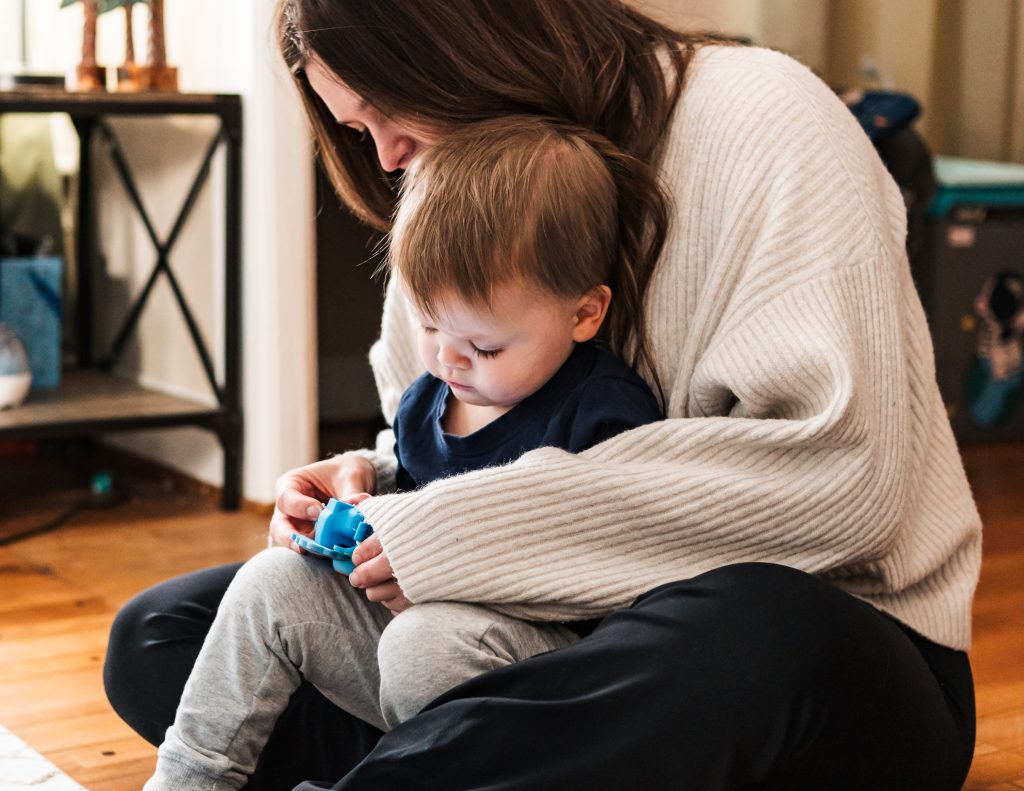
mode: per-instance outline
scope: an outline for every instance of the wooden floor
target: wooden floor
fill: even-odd
[[[57,531],[0,548],[0,722],[92,791],[125,791],[139,789],[154,765],[155,749],[134,735],[108,708],[102,689],[101,667],[109,625],[118,607],[136,591],[175,574],[249,556],[265,543],[265,517],[248,514],[223,514],[190,498],[152,486],[128,502],[109,509],[84,511]],[[966,788],[975,791],[1019,791],[1024,788],[1024,444],[967,449],[964,460],[985,522],[985,560],[975,608],[975,646],[972,652],[979,711],[977,755]],[[60,476],[33,476],[32,486],[19,484],[16,476],[0,474],[0,532],[43,523],[81,496],[49,484]],[[12,469],[12,460],[0,460],[0,472]]]

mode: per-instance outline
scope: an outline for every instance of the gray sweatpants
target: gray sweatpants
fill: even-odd
[[[481,606],[457,603],[419,603],[395,617],[380,604],[371,603],[326,561],[277,548],[266,550],[242,566],[227,591],[183,693],[174,721],[159,749],[156,773],[145,787],[146,791],[177,791],[237,789],[245,784],[274,724],[303,678],[313,683],[332,703],[385,731],[408,718],[447,689],[484,672],[574,643],[578,637],[563,625],[533,623],[505,616]]]

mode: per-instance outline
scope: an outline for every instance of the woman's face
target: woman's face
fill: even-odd
[[[404,119],[386,116],[345,85],[318,60],[312,59],[305,69],[308,83],[324,103],[337,123],[368,135],[373,139],[382,169],[387,172],[405,169],[416,156],[439,139],[440,131],[433,127],[410,123]]]

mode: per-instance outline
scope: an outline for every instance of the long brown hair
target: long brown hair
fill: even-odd
[[[531,115],[593,131],[602,152],[628,189],[621,202],[624,254],[632,261],[638,299],[633,321],[642,328],[642,302],[668,232],[668,196],[658,183],[655,167],[690,59],[707,36],[689,36],[665,26],[617,0],[280,0],[277,18],[278,41],[283,57],[298,84],[326,171],[342,200],[361,218],[380,229],[388,229],[396,199],[395,181],[381,170],[371,141],[336,123],[304,77],[304,68],[313,56],[349,88],[385,114],[443,129],[513,115]],[[641,329],[639,360],[653,370]]]
[[[373,155],[372,141],[361,141],[358,134],[337,125],[305,80],[302,70],[314,54],[344,84],[386,114],[451,126],[510,115],[535,115],[590,128],[646,163],[653,162],[681,88],[684,71],[699,39],[668,28],[616,0],[281,0],[277,17],[278,42],[287,65],[298,82],[329,175],[345,201],[360,216],[383,230],[389,223],[396,195]],[[667,70],[659,62],[659,55],[669,58]]]

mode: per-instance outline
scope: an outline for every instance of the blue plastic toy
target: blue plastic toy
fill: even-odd
[[[302,548],[309,552],[332,560],[335,571],[346,575],[354,571],[355,565],[351,560],[351,556],[357,545],[373,533],[372,527],[366,523],[362,513],[352,505],[331,498],[316,520],[313,539],[293,532],[292,539]]]

